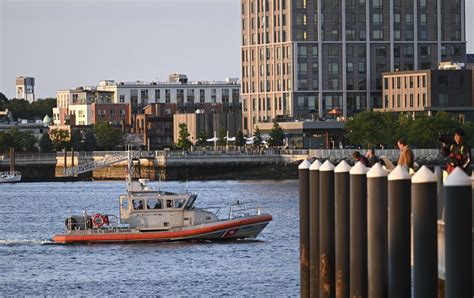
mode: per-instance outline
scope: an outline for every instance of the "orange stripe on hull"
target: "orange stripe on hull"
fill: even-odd
[[[151,232],[125,233],[112,233],[96,234],[80,235],[60,234],[53,237],[54,242],[63,244],[68,243],[101,242],[117,242],[136,241],[171,240],[203,235],[231,228],[241,227],[242,226],[267,222],[272,220],[272,215],[259,215],[249,218],[230,220],[200,227],[188,229],[181,231]]]

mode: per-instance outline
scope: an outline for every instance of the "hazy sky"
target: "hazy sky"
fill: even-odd
[[[32,76],[36,79],[36,97],[55,97],[56,90],[73,88],[84,85],[95,85],[102,79],[113,79],[117,81],[156,80],[165,81],[172,72],[187,73],[190,80],[222,80],[227,77],[240,77],[240,0],[37,0],[0,0],[0,90],[10,98],[15,96],[15,79],[17,75]],[[466,28],[474,28],[474,0],[466,0]],[[468,52],[474,52],[474,30],[467,29]]]

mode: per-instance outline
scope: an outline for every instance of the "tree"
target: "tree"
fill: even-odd
[[[191,146],[192,143],[191,142],[188,138],[190,135],[188,131],[187,126],[185,123],[180,123],[179,126],[179,134],[178,141],[176,145],[177,148],[179,149],[188,150]]]
[[[245,146],[246,141],[245,140],[243,132],[240,129],[237,133],[236,138],[235,145],[241,147],[241,146]]]
[[[225,138],[226,136],[226,130],[224,128],[220,128],[218,131],[218,136],[217,134],[218,139],[217,144],[219,146],[225,146],[227,142]]]
[[[14,141],[12,146],[16,151],[31,152],[37,151],[36,146],[37,141],[38,141],[31,131],[21,131],[16,128],[10,129],[10,133]]]
[[[254,144],[253,142],[254,146],[255,146],[259,148],[262,144],[263,140],[262,141],[261,133],[257,125],[255,132],[254,130]]]
[[[69,140],[70,138],[69,131],[65,130],[57,129],[52,129],[50,132],[50,137],[53,144],[53,146],[56,151],[60,151],[68,146]]]
[[[465,137],[464,139],[467,144],[472,148],[474,148],[474,123],[467,121],[469,122],[465,122],[462,126],[462,130],[463,129],[465,133]]]
[[[197,146],[205,147],[206,145],[206,137],[207,139],[206,132],[203,130],[202,130],[198,132],[196,143]]]
[[[284,134],[283,130],[276,120],[275,119],[273,127],[270,133],[269,144],[269,146],[275,147],[278,146],[282,146],[283,144]]]
[[[117,149],[118,146],[122,145],[124,136],[121,131],[112,127],[112,125],[106,122],[99,122],[94,125],[93,129],[96,139],[97,145],[100,150],[112,150]]]
[[[414,146],[421,148],[435,148],[439,146],[439,133],[452,133],[456,128],[460,127],[460,123],[455,120],[451,119],[447,113],[443,112],[439,112],[434,116],[422,116],[415,119],[409,129],[408,134],[408,141]]]
[[[97,144],[95,136],[92,130],[91,129],[87,129],[84,134],[84,150],[87,151],[95,151],[97,148]]]
[[[8,132],[1,132],[0,130],[0,152],[7,152],[10,147],[13,147],[14,143],[14,140],[12,135]]]
[[[354,144],[359,145],[359,144],[363,145],[367,148],[373,148],[380,144],[394,144],[396,140],[397,122],[393,113],[385,113],[369,111],[365,111],[358,114],[348,121],[345,127],[347,139]]]
[[[4,94],[0,92],[0,110],[5,110],[8,103],[8,99]]]
[[[43,153],[48,153],[53,151],[54,147],[49,135],[48,132],[44,132],[39,142],[40,151]]]
[[[75,151],[83,151],[84,149],[84,143],[82,133],[80,130],[76,129],[73,129],[71,133],[70,146],[72,149],[73,147]]]
[[[8,102],[7,107],[12,113],[13,118],[15,121],[20,118],[24,119],[28,119],[32,118],[33,114],[31,112],[30,105],[28,101],[23,99],[12,99],[12,100]]]

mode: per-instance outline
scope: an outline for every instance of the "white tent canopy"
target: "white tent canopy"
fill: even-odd
[[[219,140],[220,139],[216,137],[212,137],[214,138],[206,139],[206,141],[211,142],[215,142]]]

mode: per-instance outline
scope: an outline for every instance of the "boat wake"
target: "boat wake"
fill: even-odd
[[[0,239],[0,246],[22,245],[37,245],[50,244],[54,244],[54,242],[48,239]]]

